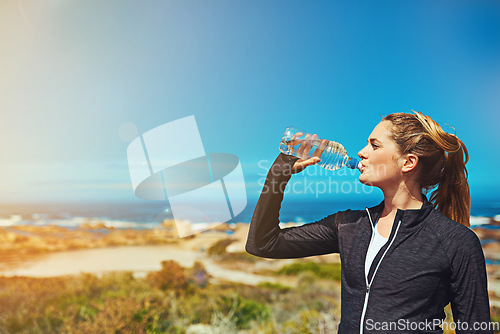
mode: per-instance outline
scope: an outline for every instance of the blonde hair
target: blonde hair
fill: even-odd
[[[404,113],[395,113],[384,117],[383,120],[392,123],[391,136],[399,148],[401,154],[416,154],[419,159],[417,166],[417,179],[423,190],[428,191],[434,188],[429,199],[433,204],[436,210],[465,226],[470,227],[470,192],[467,180],[468,174],[465,166],[468,161],[468,153],[464,144],[456,135],[448,133],[442,130],[441,126],[429,117],[413,110],[414,114]]]

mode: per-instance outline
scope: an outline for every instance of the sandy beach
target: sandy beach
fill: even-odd
[[[132,272],[135,277],[145,277],[147,273],[160,270],[162,261],[174,260],[184,267],[191,267],[197,261],[201,262],[214,281],[230,281],[253,285],[263,282],[276,282],[276,276],[253,273],[261,271],[269,272],[293,260],[275,260],[257,259],[251,264],[244,261],[221,262],[216,257],[209,255],[208,249],[221,240],[231,240],[226,248],[227,253],[248,255],[244,250],[249,224],[237,224],[233,226],[221,226],[217,229],[206,231],[187,238],[179,238],[172,234],[167,223],[164,229],[154,229],[141,231],[110,229],[103,233],[102,226],[84,226],[76,230],[70,230],[55,226],[45,226],[41,227],[23,226],[1,230],[0,237],[3,241],[0,248],[5,255],[0,267],[0,276],[9,277],[19,276],[30,277],[52,277],[90,273],[99,275],[111,272],[122,271]],[[281,279],[280,282],[292,286],[296,284],[293,279]],[[230,230],[231,234],[226,233]]]

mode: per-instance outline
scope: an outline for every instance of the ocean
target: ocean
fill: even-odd
[[[168,202],[158,201],[145,201],[139,199],[135,202],[109,202],[87,203],[26,203],[0,204],[0,226],[27,225],[56,225],[68,227],[77,227],[81,224],[98,221],[109,227],[120,228],[130,228],[145,229],[157,226],[165,219],[173,219],[169,211]],[[349,209],[363,209],[378,204],[382,199],[381,197],[366,200],[348,199],[338,200],[287,198],[283,201],[280,213],[280,222],[286,222],[307,223],[316,221],[337,211]],[[472,200],[471,213],[471,225],[482,225],[486,227],[493,220],[500,221],[500,201],[493,199]],[[228,223],[237,222],[249,223],[258,198],[248,200],[247,208]],[[490,228],[498,228],[493,223]]]

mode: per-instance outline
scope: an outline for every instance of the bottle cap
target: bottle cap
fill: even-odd
[[[347,166],[352,169],[359,169],[360,161],[359,161],[355,158],[350,158],[349,162]]]

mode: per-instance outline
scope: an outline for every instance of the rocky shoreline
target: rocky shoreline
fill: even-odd
[[[473,231],[474,231],[481,241],[485,257],[485,258],[489,264],[497,266],[500,265],[500,222],[499,222],[492,218],[489,218],[486,224],[478,225],[473,227]],[[500,273],[497,274],[500,275]]]

